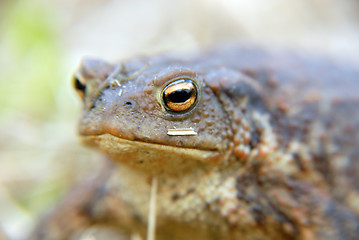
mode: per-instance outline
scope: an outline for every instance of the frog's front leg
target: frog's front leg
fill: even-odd
[[[39,240],[50,239],[54,240],[61,239],[86,239],[90,237],[98,239],[130,239],[132,232],[128,226],[137,226],[133,223],[137,221],[134,216],[132,209],[123,202],[118,196],[114,196],[108,189],[108,182],[116,173],[112,163],[108,162],[105,167],[100,170],[98,174],[84,182],[74,187],[65,199],[51,212],[43,219],[39,223],[31,235],[30,240]]]

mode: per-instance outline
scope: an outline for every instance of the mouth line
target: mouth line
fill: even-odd
[[[155,143],[151,143],[135,140],[131,140],[115,136],[108,133],[96,135],[86,135],[81,137],[85,144],[92,145],[106,153],[115,160],[127,162],[132,159],[148,159],[146,160],[160,165],[157,167],[164,168],[168,164],[175,163],[181,165],[185,163],[186,167],[189,162],[198,163],[202,163],[214,165],[217,165],[229,157],[230,152],[211,149],[204,149],[167,145]]]
[[[83,139],[95,139],[111,137],[114,142],[121,143],[129,145],[137,145],[141,144],[145,146],[152,146],[162,148],[185,149],[183,150],[193,150],[213,153],[220,152],[218,149],[207,149],[190,147],[182,146],[169,145],[158,143],[147,142],[136,139],[130,139],[116,136],[110,133],[101,133],[103,134],[93,135],[81,135],[80,138]]]

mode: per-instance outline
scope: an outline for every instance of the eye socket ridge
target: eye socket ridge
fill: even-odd
[[[174,112],[182,112],[187,111],[193,108],[197,101],[198,93],[198,89],[197,85],[194,81],[190,79],[181,78],[171,82],[166,86],[165,86],[162,92],[162,99],[167,110]]]

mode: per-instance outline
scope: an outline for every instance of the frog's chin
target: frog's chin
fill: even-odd
[[[86,144],[95,145],[100,149],[105,152],[114,160],[122,163],[151,175],[166,174],[166,175],[179,176],[190,172],[197,168],[206,168],[221,164],[227,158],[227,154],[220,153],[215,151],[187,148],[136,141],[119,138],[109,134],[102,134],[104,135],[90,136],[83,136],[82,139]]]

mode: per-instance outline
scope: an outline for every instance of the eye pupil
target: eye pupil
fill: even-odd
[[[197,97],[197,89],[196,85],[193,80],[187,79],[179,79],[167,85],[162,92],[163,101],[166,108],[168,110],[176,112],[181,112],[186,111],[190,109],[195,105]]]
[[[80,91],[85,91],[86,87],[86,85],[81,82],[78,78],[75,78],[75,88]]]
[[[191,90],[193,89],[182,89],[180,90],[174,91],[171,93],[167,95],[167,99],[172,102],[175,103],[182,103],[188,100],[191,96],[193,91]]]

